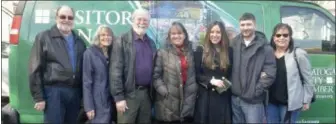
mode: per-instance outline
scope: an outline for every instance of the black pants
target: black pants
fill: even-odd
[[[45,91],[45,95],[46,105],[44,112],[44,122],[47,123],[53,123],[62,124],[64,123],[69,124],[73,124],[77,123],[77,119],[79,114],[80,109],[81,95],[80,88],[72,88],[53,86],[45,86],[44,91]]]

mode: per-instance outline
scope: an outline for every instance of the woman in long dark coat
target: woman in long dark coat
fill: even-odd
[[[229,46],[229,40],[225,30],[224,24],[221,22],[215,21],[208,27],[204,43],[204,48],[198,47],[195,53],[196,78],[199,85],[198,97],[197,99],[195,111],[195,122],[198,123],[216,124],[223,123],[231,123],[231,112],[232,114],[231,105],[231,93],[230,89],[221,93],[217,92],[216,87],[224,87],[225,83],[223,82],[222,78],[230,79],[231,74],[232,58],[232,51]]]
[[[83,69],[83,89],[84,107],[85,111],[90,123],[111,123],[112,109],[112,98],[109,91],[109,76],[108,70],[109,60],[110,54],[109,56],[112,41],[113,37],[113,33],[111,29],[105,25],[101,25],[103,26],[98,27],[96,34],[94,37],[93,45],[84,52]]]

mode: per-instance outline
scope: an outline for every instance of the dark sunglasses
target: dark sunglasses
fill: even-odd
[[[275,35],[278,39],[279,38],[282,36],[286,38],[290,35],[288,34],[277,34]]]
[[[63,20],[67,18],[69,19],[67,20],[73,20],[74,18],[75,17],[71,16],[60,15],[59,18]]]

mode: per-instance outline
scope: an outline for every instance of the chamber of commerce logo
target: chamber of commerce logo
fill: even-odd
[[[50,10],[42,9],[39,9],[35,10],[35,23],[40,24],[45,24],[50,23]]]
[[[317,93],[317,98],[330,99],[334,99],[335,97],[335,78],[336,72],[335,68],[313,68],[312,71],[312,80],[315,85],[315,89]]]

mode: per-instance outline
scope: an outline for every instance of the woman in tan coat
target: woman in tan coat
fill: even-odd
[[[156,91],[155,104],[155,117],[158,122],[169,122],[167,123],[176,122],[184,123],[187,122],[192,122],[193,120],[194,110],[197,92],[197,86],[195,76],[195,70],[194,65],[193,52],[190,41],[188,39],[188,35],[185,29],[182,24],[178,22],[174,22],[169,30],[166,46],[158,51],[155,65],[154,69],[153,82],[154,87]]]

